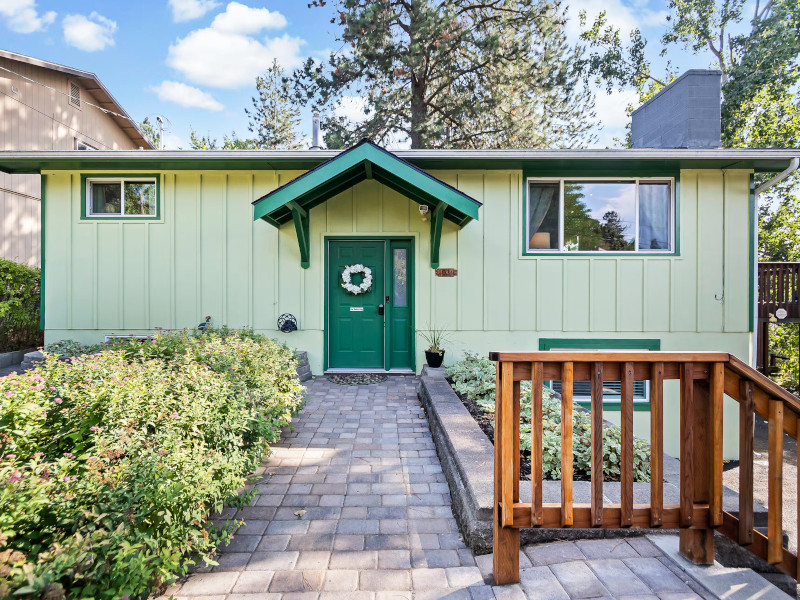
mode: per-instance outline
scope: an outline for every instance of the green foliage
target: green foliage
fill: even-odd
[[[445,350],[442,346],[450,340],[449,331],[445,328],[441,328],[432,327],[429,325],[427,329],[416,330],[427,346],[426,351],[438,354],[442,354]]]
[[[49,344],[44,347],[45,352],[57,356],[69,357],[78,356],[86,354],[91,354],[100,351],[104,346],[100,344],[85,345],[73,340],[66,339]]]
[[[329,111],[323,122],[327,147],[347,147],[365,137],[381,144],[408,138],[412,148],[505,148],[572,147],[592,142],[593,99],[573,67],[581,51],[568,43],[564,28],[566,12],[558,0],[508,0],[488,2],[472,0],[336,0],[333,24],[339,27],[337,40],[345,50],[332,53],[325,62],[309,58],[293,78],[296,100]],[[342,100],[363,100],[363,119],[350,119],[336,111]],[[327,0],[313,0],[311,6],[324,6]]]
[[[800,333],[798,324],[792,323],[770,323],[770,353],[778,357],[777,363],[778,372],[770,375],[776,382],[794,393],[800,392],[800,360],[798,356],[798,345],[800,345]]]
[[[42,341],[40,326],[40,269],[24,265],[0,258],[0,352],[24,349],[41,345]]]
[[[257,141],[253,139],[243,139],[238,137],[234,130],[230,136],[225,135],[222,146],[218,148],[217,140],[209,135],[205,136],[200,135],[192,129],[190,133],[190,141],[191,149],[196,150],[249,150],[260,149]]]
[[[445,369],[452,381],[454,389],[463,396],[475,401],[486,413],[495,413],[495,363],[473,354],[466,354],[464,359]],[[554,393],[546,387],[543,391],[543,472],[546,479],[558,480],[561,476],[561,441],[560,437],[561,417],[561,401]],[[591,422],[589,413],[576,407],[573,412],[573,468],[575,477],[588,477],[591,473]],[[603,429],[603,463],[604,481],[617,481],[620,477],[621,447],[621,431],[619,426],[611,425]],[[522,381],[521,386],[520,413],[521,417],[520,447],[524,452],[531,453],[531,414],[532,406],[531,385],[530,381]],[[634,439],[634,481],[649,482],[650,474],[650,451],[646,441]]]
[[[297,149],[302,147],[297,130],[300,120],[300,109],[291,101],[288,83],[284,78],[284,72],[275,59],[265,75],[256,77],[256,85],[257,97],[252,98],[253,110],[244,109],[249,119],[248,129],[257,135],[255,141],[260,149]]]
[[[139,125],[140,131],[156,150],[160,149],[161,136],[155,125],[149,120],[149,116],[145,118]]]
[[[292,350],[253,333],[222,330],[199,334],[192,332],[160,334],[151,340],[125,340],[113,343],[111,349],[62,361],[51,355],[33,371],[0,379],[0,597],[43,598],[146,598],[154,587],[173,581],[195,562],[213,564],[217,547],[229,540],[235,523],[219,528],[210,523],[208,514],[220,510],[225,502],[242,503],[250,498],[236,495],[301,403],[301,389],[295,375],[296,361]]]

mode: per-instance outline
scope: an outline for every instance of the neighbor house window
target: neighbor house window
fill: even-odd
[[[153,177],[134,177],[113,178],[109,177],[90,177],[85,179],[86,216],[105,218],[112,217],[141,218],[153,218],[158,216],[158,192],[157,179]]]
[[[564,178],[557,180],[528,179],[526,212],[527,220],[526,242],[528,252],[547,251],[580,252],[663,252],[672,250],[674,243],[674,206],[673,193],[674,181],[670,179],[611,179],[581,180]]]

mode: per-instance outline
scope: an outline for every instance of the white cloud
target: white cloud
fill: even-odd
[[[3,0],[0,3],[0,15],[7,18],[6,25],[12,31],[18,33],[31,33],[44,30],[55,21],[57,12],[51,11],[41,14],[37,10],[35,0]]]
[[[151,86],[151,90],[157,93],[159,100],[170,102],[186,107],[193,108],[200,108],[212,111],[220,111],[225,107],[210,94],[199,89],[180,82],[170,81],[164,81],[157,86]]]
[[[264,29],[281,29],[287,25],[287,19],[279,12],[272,12],[265,8],[252,8],[237,2],[230,2],[223,13],[218,14],[213,21],[211,27],[216,30],[222,32],[244,34],[255,34]]]
[[[639,106],[638,95],[634,90],[614,90],[608,95],[604,87],[595,90],[595,109],[597,117],[601,124],[598,127],[598,136],[597,147],[615,147],[614,138],[624,139],[626,125],[631,121],[626,112],[628,105]]]
[[[192,20],[201,17],[211,10],[217,7],[220,4],[214,0],[169,0],[169,5],[172,11],[174,22],[182,22]]]
[[[369,115],[365,113],[366,99],[362,96],[344,96],[336,102],[331,111],[332,116],[337,117],[343,117],[351,122],[356,123],[364,121]]]
[[[565,28],[569,39],[576,42],[581,32],[579,15],[582,10],[586,12],[587,23],[586,28],[590,27],[599,13],[605,11],[610,24],[620,29],[622,35],[626,37],[631,30],[651,26],[662,26],[666,24],[667,11],[657,11],[650,9],[646,3],[621,0],[605,0],[599,3],[594,0],[571,0],[567,11],[568,17]]]
[[[77,48],[89,52],[101,50],[115,44],[113,36],[117,29],[117,23],[93,11],[89,16],[77,14],[65,16],[62,22],[65,42]]]
[[[301,64],[300,47],[305,43],[302,39],[285,34],[279,37],[258,39],[253,35],[265,29],[285,26],[286,20],[280,13],[259,9],[252,9],[232,1],[223,13],[217,15],[210,27],[194,30],[170,46],[166,63],[191,82],[218,88],[237,88],[252,85],[256,76],[268,68],[275,58],[284,69],[293,69]]]

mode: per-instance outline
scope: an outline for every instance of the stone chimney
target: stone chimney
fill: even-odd
[[[721,144],[721,71],[693,69],[686,72],[632,113],[632,148],[674,148],[697,149],[718,148]]]

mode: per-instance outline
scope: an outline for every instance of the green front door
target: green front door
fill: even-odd
[[[326,336],[328,368],[359,369],[413,369],[413,288],[412,283],[413,247],[411,241],[406,239],[329,239],[327,243],[327,317]],[[372,270],[372,287],[365,293],[353,294],[342,288],[342,275],[345,267],[360,263]],[[358,285],[364,279],[359,273],[351,276],[351,283]]]

